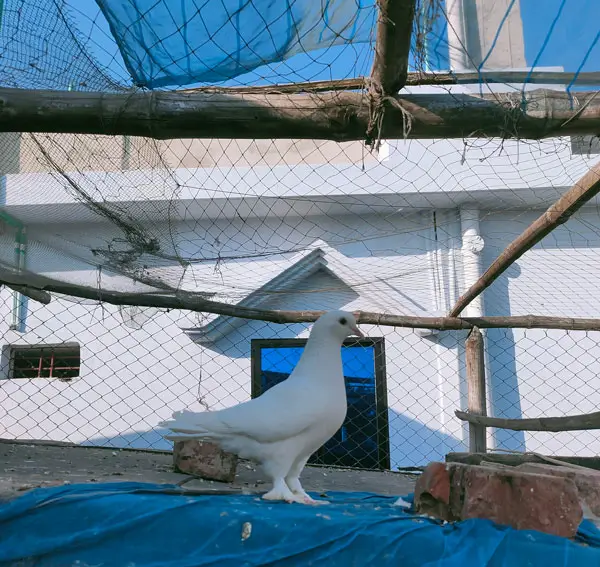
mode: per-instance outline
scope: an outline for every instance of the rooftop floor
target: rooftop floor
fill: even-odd
[[[34,441],[0,440],[0,499],[8,499],[34,488],[70,483],[117,482],[127,481],[184,485],[186,489],[251,493],[260,493],[268,490],[266,479],[260,470],[248,463],[239,463],[235,482],[230,484],[203,480],[174,472],[171,452],[113,449]],[[306,467],[301,479],[306,490],[319,492],[332,491],[371,492],[383,495],[400,495],[412,492],[416,476],[403,473],[338,469],[319,467]]]

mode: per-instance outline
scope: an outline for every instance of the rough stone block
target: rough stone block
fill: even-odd
[[[237,456],[223,451],[215,444],[193,440],[185,441],[175,442],[173,452],[173,461],[175,470],[185,474],[191,474],[206,479],[224,482],[234,482],[237,463]]]

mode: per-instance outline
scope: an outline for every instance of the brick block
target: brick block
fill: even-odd
[[[224,482],[234,482],[238,457],[235,455],[223,451],[215,444],[193,440],[185,441],[175,442],[173,452],[173,463],[176,471],[186,474],[191,474],[206,479]]]
[[[510,467],[480,466],[451,463],[431,463],[419,479],[415,491],[415,507],[417,511],[449,521],[455,521],[473,518],[484,518],[518,529],[531,529],[566,537],[574,537],[583,516],[576,481],[568,475],[555,475],[526,472]]]
[[[588,508],[596,517],[600,517],[600,471],[589,469],[539,463],[525,463],[515,468],[520,471],[525,472],[543,474],[568,478],[573,480],[578,490],[580,501],[586,504]]]
[[[420,513],[425,514],[446,520],[449,520],[450,484],[450,476],[447,467],[444,463],[436,462],[432,462],[426,467],[424,471],[417,480],[414,493],[414,505],[416,510]]]
[[[576,533],[583,516],[577,489],[572,479],[564,477],[504,470],[478,466],[469,466],[452,464],[451,469],[451,482],[450,516],[456,519],[487,518],[499,524],[507,525],[517,529],[529,529],[566,537],[573,537]]]

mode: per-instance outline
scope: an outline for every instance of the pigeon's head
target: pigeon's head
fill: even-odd
[[[348,337],[354,335],[360,337],[364,337],[363,333],[358,328],[355,317],[352,313],[344,311],[331,311],[322,315],[315,323],[311,332],[311,336],[318,335],[324,335],[334,336],[341,343]]]

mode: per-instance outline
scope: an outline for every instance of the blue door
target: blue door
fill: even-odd
[[[346,420],[338,432],[316,453],[310,458],[309,463],[352,468],[374,469],[389,468],[389,444],[385,387],[385,373],[383,365],[382,339],[366,339],[359,342],[350,341],[342,347],[342,357],[348,403],[348,410]],[[253,397],[259,395],[274,385],[286,379],[296,365],[303,351],[305,340],[290,339],[273,341],[263,340],[252,341],[253,364]]]

